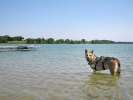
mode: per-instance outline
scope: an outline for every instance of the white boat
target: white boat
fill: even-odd
[[[0,52],[4,51],[2,52],[7,51],[30,51],[35,49],[35,47],[27,46],[0,46]]]

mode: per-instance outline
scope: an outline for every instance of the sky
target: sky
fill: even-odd
[[[67,38],[71,39],[78,40],[83,38],[88,40],[97,39],[104,39],[118,41],[128,41],[133,42],[133,0],[0,0],[0,35],[20,36],[20,35],[25,37],[26,38],[31,37],[36,38],[40,37],[49,38],[51,37],[57,39],[61,38],[65,39]]]

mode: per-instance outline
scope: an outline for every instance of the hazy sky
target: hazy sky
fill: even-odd
[[[51,37],[56,38],[61,38],[80,39],[84,38],[89,40],[94,39],[108,39],[118,41],[133,41],[133,0],[0,0],[0,35],[4,35],[7,34],[12,36],[21,35],[25,37],[42,37],[47,38]]]

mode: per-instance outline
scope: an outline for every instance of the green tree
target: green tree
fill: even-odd
[[[34,39],[28,38],[27,40],[26,38],[26,43],[29,44],[34,44]]]
[[[83,39],[82,38],[81,43],[85,44],[87,42],[85,41],[87,40]]]
[[[53,44],[55,42],[53,38],[48,38],[47,41],[48,44]]]
[[[65,39],[65,41],[63,41],[67,44],[71,43],[70,42],[70,40],[69,39]]]
[[[35,40],[37,44],[41,44],[42,41],[41,38],[38,38]]]
[[[57,45],[58,44],[62,44],[65,43],[64,40],[65,39],[60,39],[56,40]]]

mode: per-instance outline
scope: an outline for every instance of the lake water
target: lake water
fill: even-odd
[[[34,51],[23,52],[19,51],[13,52],[0,52],[0,100],[133,100],[133,44],[97,44],[91,45],[93,44],[70,45],[64,44],[58,45],[36,45],[40,47]],[[84,48],[89,48],[93,49],[97,56],[113,56],[118,58],[121,62],[121,77],[112,77],[108,71],[104,71],[96,73],[91,72],[89,65],[88,66],[84,54]]]

